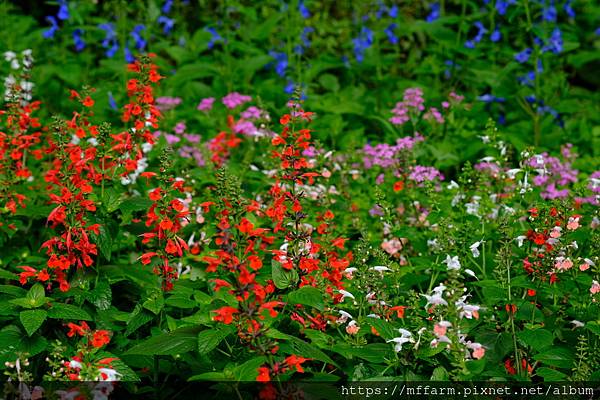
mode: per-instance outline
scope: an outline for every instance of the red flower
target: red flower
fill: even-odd
[[[76,335],[83,336],[89,331],[89,327],[86,322],[82,321],[79,326],[73,323],[68,323],[67,325],[70,329],[68,333],[67,334],[68,337],[72,337]]]
[[[295,368],[297,372],[303,373],[304,369],[302,368],[301,364],[308,360],[310,360],[303,357],[294,355],[289,355],[285,360],[286,363],[290,369]]]
[[[255,271],[260,269],[263,265],[262,260],[257,256],[253,255],[248,257],[249,265],[251,269],[255,270]]]
[[[152,257],[156,256],[158,254],[155,252],[147,252],[149,253],[145,253],[140,257],[141,259],[142,264],[147,265],[151,263]]]
[[[99,348],[109,343],[110,341],[110,337],[108,331],[104,330],[98,330],[96,331],[95,331],[91,339],[91,343],[93,347]]]
[[[258,370],[258,375],[256,379],[256,381],[261,382],[268,382],[270,381],[269,368],[265,367],[259,367]]]
[[[94,105],[94,101],[90,96],[86,96],[82,103],[85,107],[92,107]]]
[[[215,321],[220,321],[227,325],[232,323],[233,321],[233,315],[239,313],[239,309],[229,306],[224,306],[219,309],[212,311],[217,314],[217,315],[213,317],[214,322]]]
[[[240,232],[248,234],[251,233],[254,228],[254,226],[250,221],[243,217],[239,225],[237,226],[240,231]]]
[[[394,192],[402,191],[404,187],[404,182],[402,181],[397,181],[396,183],[395,181],[393,188]]]
[[[527,291],[527,295],[531,297],[535,296],[536,294],[536,290],[532,289],[528,289]]]

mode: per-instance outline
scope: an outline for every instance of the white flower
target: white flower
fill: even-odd
[[[506,172],[506,173],[509,178],[510,179],[514,179],[517,173],[518,173],[522,170],[517,168],[518,169],[511,169],[507,171]]]
[[[399,353],[402,349],[402,344],[410,342],[414,342],[414,339],[413,339],[409,337],[397,337],[390,340],[387,340],[388,343],[393,342],[395,343],[394,350]]]
[[[106,379],[105,377],[101,375],[99,380],[111,382],[114,381],[118,381],[120,376],[122,376],[123,375],[113,369],[107,368],[100,368],[98,371],[102,374],[106,375]]]
[[[347,297],[352,299],[355,300],[355,296],[349,292],[344,290],[339,290],[339,293],[342,294],[342,301]]]
[[[356,267],[349,267],[344,270],[344,273],[351,274],[352,274],[358,270]]]
[[[7,51],[3,53],[4,56],[6,61],[9,62],[16,58],[16,53],[12,51]]]
[[[398,330],[402,337],[411,337],[412,335],[412,333],[411,332],[407,330],[402,328],[398,328]]]
[[[451,180],[450,184],[447,185],[447,189],[449,190],[459,188],[459,185],[453,180]]]
[[[518,236],[515,240],[517,241],[518,247],[522,247],[524,241],[527,237],[522,235],[520,236]]]
[[[369,314],[365,317],[372,318],[381,319],[381,317],[379,315],[375,314]]]
[[[464,273],[465,272],[468,276],[469,275],[477,279],[478,279],[475,273],[470,269],[465,269]]]
[[[353,319],[352,315],[342,310],[339,310],[339,314],[342,316],[336,321],[339,323],[345,323],[348,319],[353,320]]]
[[[583,322],[576,320],[574,320],[569,323],[573,324],[574,328],[580,328],[584,326],[585,324]]]
[[[495,160],[495,157],[491,156],[486,156],[488,157],[484,157],[479,160],[481,162],[485,162],[490,163]]]
[[[470,249],[472,253],[475,258],[479,257],[480,253],[479,249],[478,249],[482,242],[483,241],[477,241],[470,246]]]
[[[80,369],[84,366],[81,363],[75,360],[71,360],[69,363],[69,366],[72,368],[76,368]]]
[[[448,270],[458,270],[462,267],[461,266],[460,262],[457,255],[452,257],[449,255],[447,255],[446,259],[442,262],[447,265]]]
[[[430,305],[443,305],[447,306],[448,304],[446,300],[442,298],[442,294],[440,293],[435,293],[431,296],[423,294],[422,294],[427,300],[426,308]]]
[[[383,273],[385,271],[390,271],[390,268],[389,268],[385,266],[375,266],[370,268],[370,270],[372,270]]]

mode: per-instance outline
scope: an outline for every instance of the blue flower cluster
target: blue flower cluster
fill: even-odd
[[[47,39],[54,38],[56,32],[60,29],[58,24],[58,20],[64,21],[70,19],[69,9],[67,0],[59,0],[59,9],[56,16],[47,16],[46,19],[51,25],[49,29],[43,32],[43,37]]]

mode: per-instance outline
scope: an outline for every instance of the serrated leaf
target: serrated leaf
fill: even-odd
[[[534,360],[538,361],[544,364],[561,368],[571,368],[573,365],[573,353],[569,349],[562,347],[555,347],[548,350],[538,354],[534,355]]]
[[[91,316],[84,310],[76,306],[71,304],[57,303],[53,303],[48,310],[48,317],[55,319],[78,320],[82,320],[87,321],[92,320]]]
[[[33,308],[38,307],[42,305],[46,302],[45,292],[44,288],[41,284],[37,283],[31,287],[26,296],[29,303]]]
[[[553,336],[551,332],[547,330],[543,329],[537,329],[533,330],[524,330],[518,333],[518,337],[526,344],[532,348],[537,351],[541,351],[551,346],[553,341]]]
[[[315,308],[321,311],[324,309],[325,305],[323,297],[323,293],[318,289],[314,287],[310,286],[304,286],[299,289],[288,294],[288,302],[294,304],[298,304],[307,305]]]
[[[19,316],[20,320],[29,337],[38,330],[46,319],[47,317],[47,312],[43,310],[28,310],[26,311],[22,311]]]
[[[132,316],[127,322],[127,328],[125,332],[125,336],[128,336],[138,330],[142,326],[154,319],[154,315],[148,312],[142,310],[138,308],[138,312],[132,315]]]
[[[238,381],[245,382],[254,382],[258,375],[258,368],[263,365],[266,361],[266,357],[262,356],[251,359],[236,367],[233,371],[234,376],[236,377]]]
[[[233,329],[228,327],[224,328],[204,330],[198,334],[198,352],[201,354],[207,354],[214,349],[220,344],[223,339],[233,332]]]
[[[172,355],[185,353],[196,349],[197,347],[198,333],[200,329],[199,327],[184,327],[176,330],[172,332],[163,334],[150,338],[126,351],[125,354],[158,355]]]
[[[287,289],[287,288],[295,285],[299,278],[298,273],[294,270],[287,270],[282,267],[281,263],[274,260],[272,262],[272,278],[274,283],[277,288],[282,289]]]

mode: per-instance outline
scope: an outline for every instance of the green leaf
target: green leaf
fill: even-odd
[[[154,203],[150,199],[139,197],[135,197],[137,198],[132,198],[124,201],[119,205],[118,209],[125,213],[130,213],[136,211],[146,210]]]
[[[164,306],[164,298],[161,291],[156,291],[149,295],[148,299],[143,303],[143,307],[156,315],[158,315]]]
[[[537,375],[540,376],[547,382],[550,381],[561,381],[563,382],[568,380],[568,375],[556,370],[545,367],[541,367],[535,370]]]
[[[99,231],[99,235],[95,236],[95,241],[102,255],[106,258],[109,262],[112,254],[112,250],[113,240],[111,235],[108,231],[107,227],[101,224]]]
[[[199,327],[184,327],[176,330],[172,332],[153,337],[133,347],[124,353],[126,354],[159,355],[173,355],[185,353],[197,349]]]
[[[281,344],[281,350],[290,354],[296,354],[308,358],[321,361],[337,366],[337,364],[326,354],[313,345],[293,336],[287,336],[287,342]]]
[[[323,311],[325,305],[323,297],[323,293],[318,289],[312,286],[304,286],[299,289],[288,294],[288,302],[295,304],[299,304],[306,305],[313,307],[319,310],[319,311]]]
[[[48,317],[54,319],[81,320],[88,321],[92,320],[91,316],[84,310],[74,305],[70,304],[65,304],[55,302],[57,303],[52,303],[51,307],[48,310]]]
[[[229,327],[224,328],[212,329],[201,331],[198,335],[198,352],[201,354],[207,354],[216,348],[223,339],[234,331]]]
[[[287,289],[287,288],[295,285],[299,278],[298,273],[294,270],[287,270],[282,267],[281,263],[274,260],[272,262],[272,278],[274,283],[277,288],[282,289]]]
[[[29,337],[36,331],[37,331],[46,319],[47,317],[47,312],[43,310],[29,310],[23,311],[19,314],[20,320]]]
[[[249,360],[234,369],[233,373],[239,382],[240,381],[246,382],[250,381],[254,382],[258,375],[258,368],[266,363],[266,357],[260,356]]]
[[[112,290],[109,281],[106,279],[100,279],[98,283],[94,289],[90,294],[89,299],[99,310],[106,310],[110,309],[111,305],[112,297]]]
[[[519,332],[517,336],[524,342],[533,349],[537,351],[541,351],[551,346],[553,341],[553,336],[551,332],[547,330],[543,329],[536,329],[532,330],[526,330]]]
[[[117,210],[121,204],[122,200],[118,192],[112,188],[105,190],[104,195],[102,198],[102,203],[109,214]]]
[[[14,362],[15,360],[15,354],[18,352],[27,352],[30,358],[45,350],[47,343],[46,339],[39,335],[32,337],[23,334],[23,330],[14,325],[10,325],[3,328],[0,332],[0,343],[4,344],[0,348],[0,363],[3,364],[7,361]]]
[[[18,279],[18,275],[9,271],[4,270],[6,269],[0,268],[0,278],[3,279],[12,279],[10,280]]]
[[[48,300],[45,296],[45,292],[44,288],[41,284],[37,283],[31,287],[26,296],[27,301],[30,306],[29,308],[35,308],[39,307],[44,304]]]
[[[568,368],[572,367],[573,363],[573,355],[572,351],[566,348],[562,347],[555,347],[543,352],[538,354],[534,356],[534,360],[538,361],[544,364],[561,368]]]
[[[437,367],[433,370],[430,381],[448,381],[449,379],[449,374],[447,370],[443,367],[439,366],[441,367]]]
[[[218,381],[216,382],[223,381],[232,380],[230,376],[229,378],[225,373],[221,372],[206,372],[208,373],[204,373],[197,375],[195,375],[189,378],[188,381]]]
[[[125,336],[128,336],[138,330],[142,326],[154,319],[154,315],[148,312],[142,310],[140,306],[138,305],[127,322],[127,328],[125,332]]]

